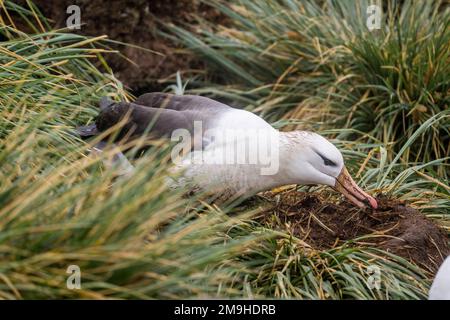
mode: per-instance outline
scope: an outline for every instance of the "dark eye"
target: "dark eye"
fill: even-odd
[[[316,151],[317,154],[323,159],[325,167],[326,166],[337,166],[337,164],[331,160],[327,158],[321,154]]]
[[[332,161],[326,158],[323,158],[324,162],[325,165],[328,166],[336,166],[336,164]]]

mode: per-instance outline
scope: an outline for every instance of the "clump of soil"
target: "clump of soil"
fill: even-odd
[[[337,204],[324,202],[318,194],[299,192],[290,190],[276,195],[270,192],[263,193],[264,198],[268,199],[272,206],[266,211],[262,219],[273,226],[280,223],[288,228],[296,236],[317,249],[326,249],[334,247],[345,241],[364,236],[370,236],[355,242],[359,245],[368,245],[380,248],[405,258],[431,272],[435,273],[445,257],[450,253],[447,234],[431,220],[416,210],[397,200],[389,199],[383,196],[378,198],[378,209],[360,209],[347,202]]]

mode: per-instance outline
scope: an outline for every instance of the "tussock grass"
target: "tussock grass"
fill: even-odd
[[[168,150],[158,145],[134,163],[137,169],[132,177],[117,177],[115,170],[109,170],[102,165],[102,159],[111,157],[113,150],[95,158],[88,152],[95,142],[85,143],[70,133],[76,125],[89,123],[97,113],[96,106],[99,96],[108,95],[118,100],[131,98],[112,74],[102,72],[94,66],[94,61],[101,61],[106,50],[101,38],[88,38],[59,30],[47,31],[45,21],[36,10],[21,8],[5,1],[0,29],[4,40],[0,44],[0,298],[11,299],[52,298],[177,298],[214,297],[360,299],[416,299],[426,297],[430,275],[401,258],[383,253],[373,248],[351,248],[345,245],[326,251],[316,251],[284,230],[270,230],[250,219],[259,209],[233,208],[226,212],[217,207],[194,198],[182,198],[183,190],[168,190],[164,183],[168,161]],[[414,132],[405,142],[399,153],[395,153],[376,138],[371,138],[354,130],[324,131],[343,151],[349,167],[359,178],[361,184],[371,190],[389,192],[406,199],[426,214],[448,225],[450,205],[446,183],[436,178],[439,167],[444,165],[445,159],[409,165],[400,159],[443,115],[437,114]],[[5,8],[19,13],[33,24],[40,26],[33,34],[25,34],[17,30],[7,17]],[[70,290],[66,287],[67,267],[72,264],[80,266],[82,290]],[[370,266],[379,267],[382,273],[381,290],[372,289],[368,284]],[[351,135],[361,137],[348,142],[343,137]],[[268,115],[274,111],[266,105]]]
[[[279,298],[314,299],[426,299],[427,285],[423,271],[406,261],[393,255],[391,260],[386,258],[386,253],[371,248],[351,248],[344,246],[325,251],[309,250],[291,239],[284,239],[268,243],[261,247],[246,259],[253,265],[262,260],[264,263],[257,273],[250,273],[247,280],[257,284],[256,293]],[[272,255],[275,249],[276,255]]]

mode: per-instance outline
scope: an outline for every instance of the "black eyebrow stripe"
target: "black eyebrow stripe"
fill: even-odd
[[[325,165],[336,166],[337,166],[337,164],[331,160],[327,158],[317,151],[318,150],[313,149],[315,153],[317,153],[323,160]]]

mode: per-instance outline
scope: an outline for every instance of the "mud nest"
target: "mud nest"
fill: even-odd
[[[287,227],[292,234],[303,240],[314,248],[320,250],[333,248],[349,240],[354,240],[352,244],[376,247],[403,257],[415,264],[433,273],[437,271],[444,258],[450,253],[447,234],[431,220],[416,210],[399,201],[382,196],[377,199],[379,206],[377,210],[356,208],[351,203],[345,202],[337,204],[324,202],[319,195],[312,193],[297,192],[292,190],[276,194],[269,192],[264,193],[263,197],[269,201],[271,207],[265,211],[261,219],[272,227]]]

